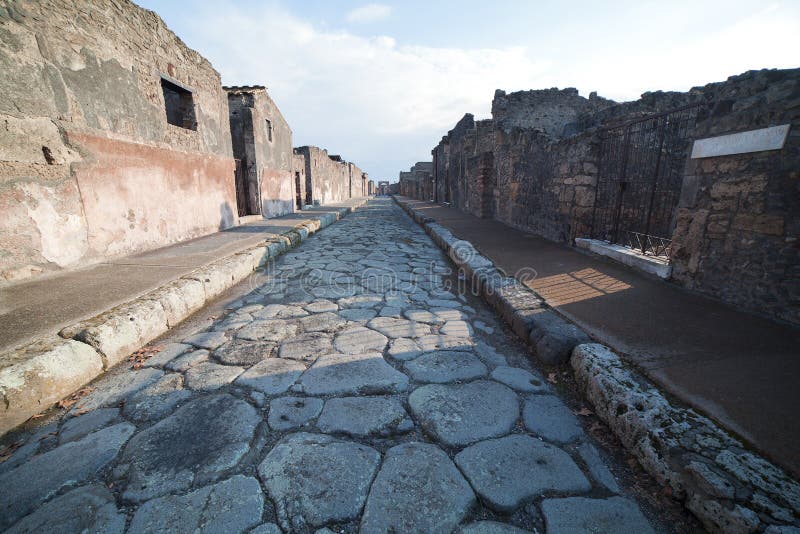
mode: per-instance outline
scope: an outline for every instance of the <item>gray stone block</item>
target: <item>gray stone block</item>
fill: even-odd
[[[654,532],[650,525],[635,503],[629,500],[618,497],[614,497],[606,499],[594,499],[582,497],[572,497],[561,499],[546,499],[542,502],[541,507],[547,528],[548,534],[572,534],[576,532],[590,532],[600,534],[645,534]]]

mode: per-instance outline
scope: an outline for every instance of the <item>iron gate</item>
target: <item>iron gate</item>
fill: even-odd
[[[679,198],[687,152],[700,104],[692,104],[602,130],[599,172],[592,223],[592,237],[625,246],[655,256],[668,256],[674,224],[674,214]]]

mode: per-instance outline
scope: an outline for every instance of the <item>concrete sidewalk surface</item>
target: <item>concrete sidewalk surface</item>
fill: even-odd
[[[562,315],[579,326],[596,340],[616,350],[668,393],[705,413],[742,438],[765,456],[789,471],[795,477],[800,476],[800,426],[796,425],[796,407],[800,405],[800,390],[795,382],[800,373],[800,330],[736,310],[729,306],[635,271],[617,263],[517,230],[497,221],[479,218],[456,209],[397,196],[399,202],[404,203],[448,229],[457,237],[471,242],[477,250],[509,275],[535,272],[536,276],[525,283]]]
[[[103,262],[87,267],[0,288],[0,390],[4,403],[0,413],[0,434],[68,395],[151,340],[193,313],[269,259],[296,245],[310,234],[366,203],[366,197],[326,206],[315,207],[282,217],[252,222],[223,231],[139,254]]]

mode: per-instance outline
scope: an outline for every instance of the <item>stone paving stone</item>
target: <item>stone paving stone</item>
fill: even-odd
[[[212,362],[204,362],[190,368],[185,374],[185,385],[190,389],[200,391],[210,391],[221,387],[234,381],[238,376],[244,372],[244,367],[217,364]]]
[[[140,506],[132,520],[128,533],[133,534],[156,532],[210,532],[243,533],[260,523],[264,504],[264,497],[259,484],[255,478],[238,475],[218,483],[200,488],[185,495],[160,497],[146,502]]]
[[[261,418],[254,408],[247,403],[228,394],[221,394],[201,397],[186,404],[170,416],[134,436],[125,448],[120,463],[129,466],[129,478],[122,497],[128,501],[139,502],[173,492],[185,490],[195,484],[209,482],[234,466],[247,451],[256,427]]]
[[[213,357],[221,363],[228,365],[249,366],[253,365],[267,358],[271,357],[276,347],[275,342],[265,341],[249,341],[236,339],[223,344],[212,352]]]
[[[391,341],[387,354],[395,360],[406,361],[411,360],[422,354],[422,350],[414,340],[406,338],[398,338]]]
[[[420,387],[412,392],[408,400],[410,408],[417,421],[441,442],[450,447],[463,446],[483,439],[501,436],[509,432],[519,417],[519,402],[516,394],[506,386],[492,381],[479,380],[468,384],[448,385],[433,384]]]
[[[541,504],[542,513],[547,527],[548,534],[571,534],[577,532],[588,532],[600,534],[646,534],[654,532],[648,521],[643,515],[636,504],[629,500],[619,497],[614,497],[606,499],[594,499],[582,497],[571,497],[559,499],[545,499]]]
[[[493,366],[507,366],[508,364],[505,356],[497,352],[495,348],[482,341],[476,343],[474,348],[475,352],[482,361],[488,365]]]
[[[281,319],[266,319],[268,320],[255,321],[240,329],[235,336],[240,339],[255,341],[267,341],[280,342],[295,335],[297,331],[297,325],[289,321]]]
[[[282,397],[274,399],[270,402],[268,422],[270,427],[274,430],[279,431],[301,427],[319,415],[323,407],[323,400],[311,397]]]
[[[380,454],[370,447],[352,442],[338,440],[324,435],[304,433],[297,433],[287,436],[278,442],[259,465],[258,472],[271,499],[275,505],[280,524],[285,531],[303,531],[311,527],[321,527],[327,523],[348,521],[357,518],[364,504],[370,484],[380,464]]]
[[[229,336],[224,332],[210,331],[212,332],[202,332],[188,337],[183,340],[183,343],[192,345],[198,348],[213,350],[227,341]]]
[[[535,395],[526,399],[523,408],[523,418],[525,426],[529,431],[549,441],[560,443],[567,443],[584,435],[575,415],[557,397],[550,395]]]
[[[127,423],[121,423],[94,432],[81,439],[64,444],[50,451],[32,458],[27,462],[12,470],[0,475],[0,529],[7,528],[19,519],[38,508],[41,503],[64,487],[79,484],[94,476],[114,459],[123,445],[134,432],[136,427]]]
[[[440,329],[440,334],[449,336],[462,337],[470,337],[474,334],[472,328],[466,321],[454,320],[448,320]]]
[[[471,352],[453,351],[448,350],[428,352],[405,364],[405,368],[413,380],[421,382],[440,383],[448,383],[458,381],[463,381],[486,376],[487,372],[486,366]]]
[[[308,315],[308,312],[301,307],[281,304],[269,304],[254,315],[255,318],[260,319],[289,319],[303,317]]]
[[[310,395],[372,394],[393,393],[406,391],[408,383],[408,377],[388,364],[379,353],[364,353],[362,354],[331,354],[320,357],[315,364],[302,375],[300,382],[303,391]]]
[[[403,314],[406,318],[412,321],[423,323],[432,324],[437,324],[445,322],[435,316],[434,314],[427,310],[421,309],[408,309],[403,312]]]
[[[518,528],[514,526],[493,521],[478,521],[465,526],[460,530],[460,534],[530,534],[530,531]]]
[[[312,315],[303,318],[299,321],[306,332],[321,332],[323,331],[332,332],[348,323],[347,320],[341,317],[339,314],[331,312],[325,312]]]
[[[613,493],[619,493],[620,489],[615,478],[603,461],[595,447],[587,443],[581,443],[577,448],[579,455],[586,464],[590,474],[594,481],[600,484]]]
[[[471,338],[450,336],[438,334],[433,334],[420,337],[417,341],[421,348],[424,352],[449,349],[458,350],[470,350],[475,346],[475,342]]]
[[[183,389],[183,376],[171,373],[166,375],[157,382],[134,395],[125,401],[123,412],[126,418],[137,423],[156,419],[166,416],[180,403],[192,396],[193,392]]]
[[[278,525],[274,523],[264,523],[251,530],[249,534],[283,534],[283,533]]]
[[[383,351],[387,344],[388,338],[382,334],[365,327],[357,326],[346,329],[337,335],[334,341],[334,346],[338,352],[356,354],[375,350],[378,351]]]
[[[125,528],[125,515],[118,511],[112,494],[103,485],[92,485],[78,488],[56,498],[40,507],[34,512],[23,519],[6,532],[7,534],[73,532],[92,532],[113,534],[117,533],[122,534]]]
[[[310,313],[316,313],[335,312],[339,309],[338,304],[329,300],[325,299],[319,299],[305,305],[304,309]]]
[[[177,357],[166,364],[164,369],[171,371],[180,372],[184,372],[193,366],[208,361],[210,355],[209,350],[201,349],[189,352]]]
[[[376,310],[365,308],[354,308],[350,309],[346,309],[339,312],[340,316],[350,321],[357,322],[361,322],[365,323],[376,316],[377,314]]]
[[[380,310],[379,317],[390,317],[399,318],[402,313],[402,308],[398,307],[389,306],[385,306]]]
[[[326,401],[317,425],[322,432],[329,433],[342,433],[357,437],[363,437],[371,435],[389,435],[393,433],[401,422],[409,418],[399,399],[392,397],[343,397],[330,399]]]
[[[547,444],[527,435],[516,434],[502,438],[483,441],[468,447],[456,455],[455,461],[482,499],[492,508],[501,512],[511,512],[528,500],[547,492],[561,492],[580,493],[589,491],[591,487],[588,481],[567,453],[557,447]]]
[[[161,350],[149,358],[144,363],[144,367],[162,367],[171,360],[180,355],[194,348],[190,345],[182,343],[168,343]]]
[[[58,435],[59,444],[62,444],[79,439],[89,434],[118,420],[120,413],[119,408],[101,408],[67,420],[62,426]]]
[[[145,388],[159,380],[164,374],[161,370],[150,368],[144,368],[131,373],[122,373],[116,374],[97,384],[91,393],[73,405],[70,414],[75,414],[95,410],[102,407],[109,407],[118,405],[127,397]]]
[[[323,354],[332,352],[332,348],[331,337],[323,333],[317,332],[313,332],[297,336],[281,344],[279,351],[279,357],[297,360],[313,361]]]
[[[547,385],[544,379],[524,369],[506,366],[501,366],[494,369],[490,375],[492,379],[502,383],[520,392],[537,393],[543,393],[550,392],[550,388]]]
[[[279,395],[287,391],[297,380],[306,369],[305,365],[297,361],[280,358],[270,358],[255,365],[240,375],[235,381],[236,385],[247,387],[269,396]]]
[[[383,303],[383,297],[380,295],[356,295],[356,296],[341,298],[338,302],[341,309],[349,308],[372,308]]]
[[[393,533],[418,533],[451,532],[467,515],[476,503],[475,495],[467,482],[446,454],[435,445],[423,443],[406,443],[389,449],[381,469],[372,485],[360,526],[360,532]]]
[[[367,323],[368,327],[379,332],[392,339],[399,338],[415,338],[433,333],[429,325],[408,320],[390,317],[376,317]]]

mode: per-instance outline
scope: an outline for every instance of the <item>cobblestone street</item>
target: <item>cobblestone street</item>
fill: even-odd
[[[659,511],[639,500],[620,474],[628,472],[587,435],[582,422],[544,372],[534,369],[524,347],[485,304],[471,296],[460,296],[450,262],[423,231],[391,200],[377,199],[283,255],[246,281],[248,291],[194,333],[178,329],[150,346],[157,347],[97,381],[25,435],[25,441],[0,466],[0,530],[11,532],[319,532],[371,532],[558,533],[591,532],[642,533],[675,529]]]

